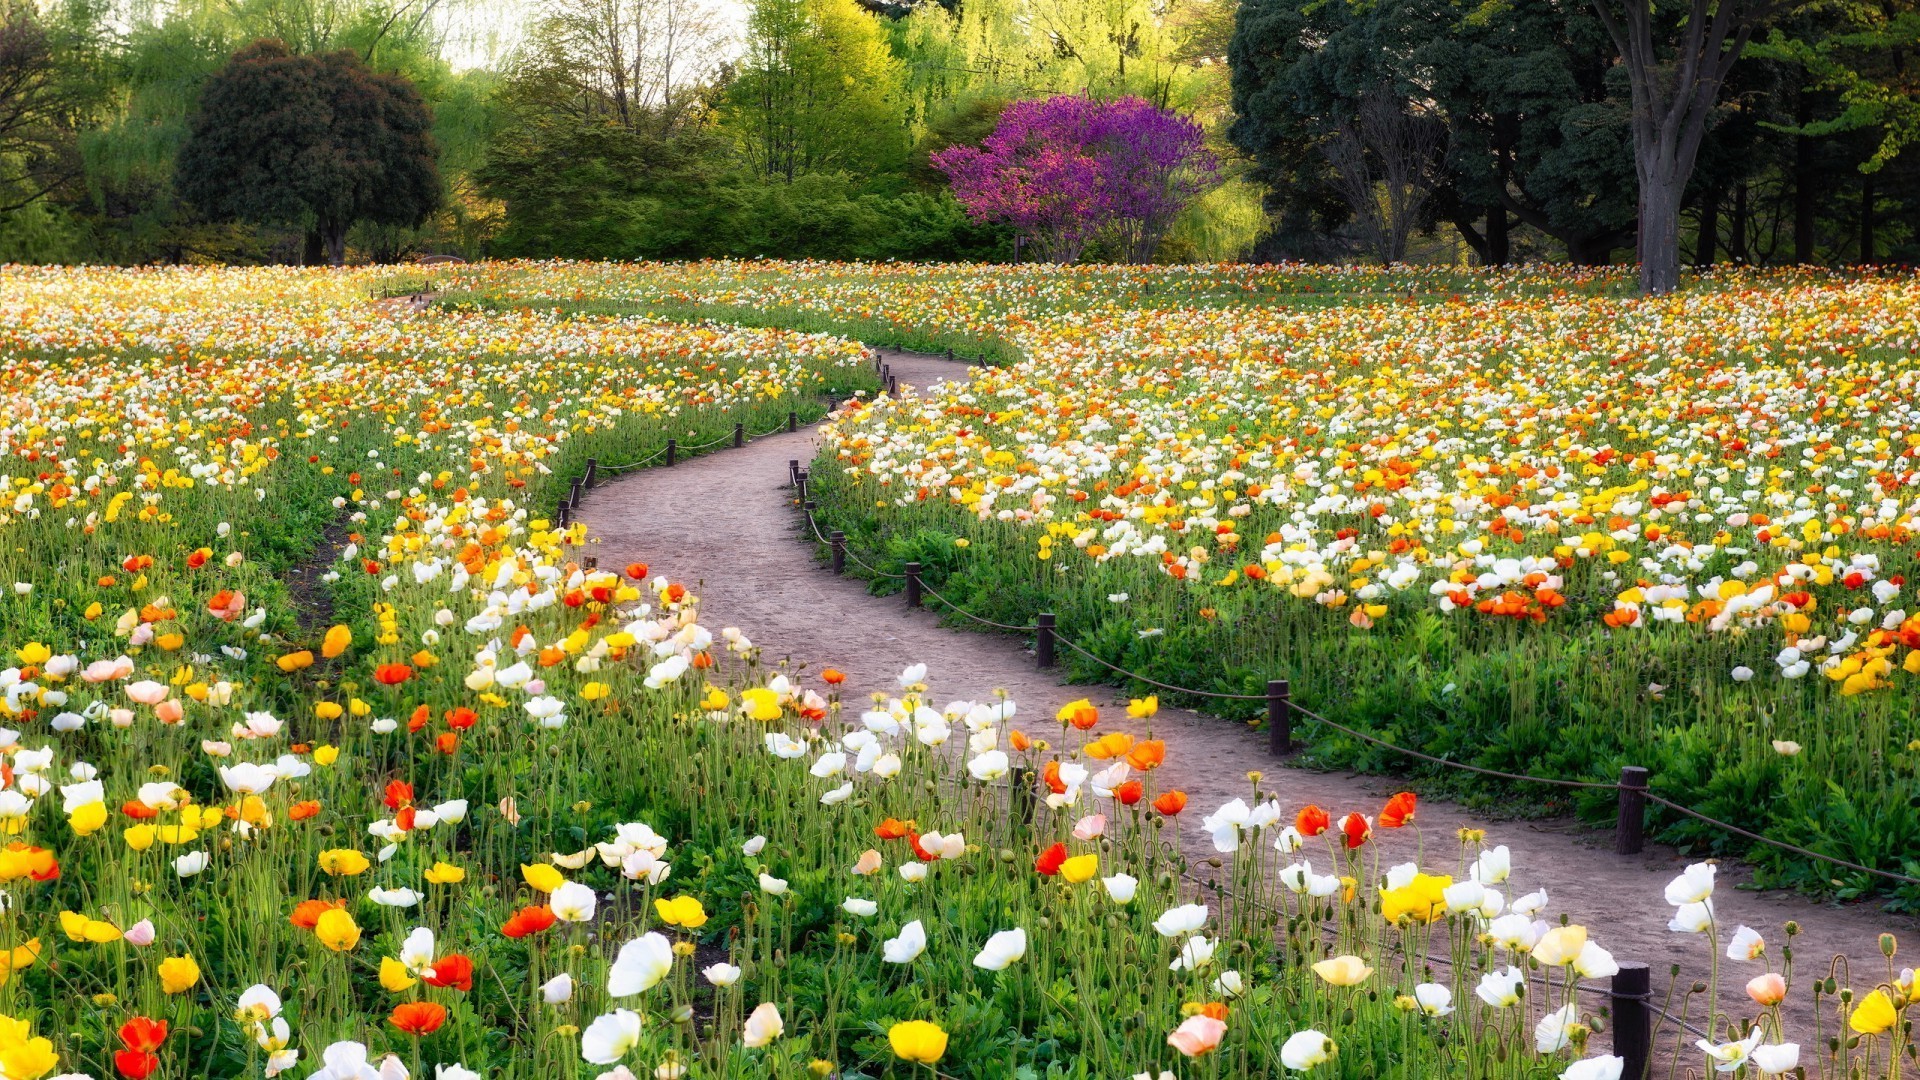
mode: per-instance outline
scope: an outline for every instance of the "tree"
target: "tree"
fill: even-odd
[[[1678,287],[1682,200],[1727,76],[1760,26],[1802,0],[1592,0],[1593,7],[1619,52],[1631,86],[1631,123],[1638,188],[1637,240],[1641,291],[1655,295]]]
[[[1576,263],[1606,263],[1611,249],[1632,240],[1631,161],[1623,87],[1607,76],[1614,64],[1612,45],[1583,0],[1542,0],[1492,11],[1450,0],[1246,0],[1239,9],[1229,51],[1234,118],[1228,136],[1257,162],[1270,187],[1287,254],[1337,258],[1349,254],[1317,238],[1352,221],[1377,256],[1392,259],[1408,230],[1449,220],[1486,264],[1503,265],[1515,258],[1511,231],[1523,224],[1559,241]]]
[[[1448,137],[1445,123],[1430,109],[1402,99],[1384,84],[1361,94],[1354,116],[1340,118],[1322,148],[1332,167],[1335,185],[1352,208],[1376,256],[1386,265],[1405,261],[1409,238],[1424,216],[1427,204],[1445,181],[1444,166]]]
[[[851,0],[756,0],[749,22],[748,51],[739,74],[726,91],[721,110],[721,123],[733,136],[750,171],[764,178],[789,182],[808,172],[841,172],[860,178],[898,170],[905,161],[908,135],[902,90],[903,68],[889,50],[876,18]]]
[[[74,182],[82,173],[77,135],[94,103],[86,72],[60,39],[34,16],[30,5],[6,11],[0,8],[0,213],[21,209]]]
[[[1204,146],[1204,133],[1193,121],[1156,108],[1136,97],[1103,103],[1064,95],[1016,102],[1003,110],[997,127],[979,148],[961,144],[932,155],[931,163],[949,176],[956,196],[976,221],[1008,222],[1053,262],[1074,262],[1097,236],[1106,235],[1127,258],[1147,262],[1181,210],[1218,181],[1218,162]]]
[[[1449,123],[1451,182],[1441,210],[1489,265],[1506,265],[1516,258],[1513,232],[1523,226],[1559,241],[1574,264],[1608,264],[1613,249],[1631,245],[1634,234],[1633,160],[1624,82],[1616,76],[1613,45],[1584,0],[1540,0],[1498,9],[1474,8],[1457,15],[1412,54],[1413,62],[1431,73],[1432,96]]]
[[[335,265],[343,264],[346,233],[358,221],[417,227],[438,207],[443,196],[428,111],[409,81],[369,71],[356,54],[342,51],[316,56],[296,56],[281,42],[266,39],[240,50],[205,89],[176,164],[175,184],[182,197],[211,217],[305,228],[309,261],[324,256]]]
[[[522,114],[535,109],[546,119],[604,122],[632,131],[645,131],[664,136],[696,128],[703,122],[710,89],[720,69],[725,46],[717,12],[707,0],[552,0],[515,62],[510,93]]]

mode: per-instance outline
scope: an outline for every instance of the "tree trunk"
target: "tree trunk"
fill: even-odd
[[[336,268],[344,265],[347,226],[343,223],[335,223],[324,228],[328,262]]]
[[[1815,242],[1814,219],[1816,190],[1820,180],[1814,167],[1812,139],[1803,134],[1794,136],[1793,199],[1793,238],[1795,263],[1808,264],[1813,263]],[[1811,106],[1803,89],[1797,96],[1795,117],[1796,125],[1803,127],[1812,121]]]
[[[1875,205],[1876,194],[1873,174],[1865,174],[1862,179],[1861,210],[1859,240],[1860,247],[1859,262],[1865,265],[1875,264]]]
[[[1489,208],[1487,218],[1487,262],[1492,266],[1503,267],[1511,264],[1511,244],[1510,223],[1506,210],[1501,205]]]
[[[1700,209],[1700,219],[1694,258],[1695,266],[1711,267],[1715,263],[1721,193],[1717,190],[1711,190],[1704,195]]]
[[[325,257],[325,248],[321,232],[316,229],[306,231],[304,236],[300,266],[318,266]]]
[[[1654,169],[1643,174],[1640,185],[1638,243],[1641,266],[1640,276],[1643,293],[1656,295],[1672,291],[1679,284],[1679,217],[1684,178],[1661,174],[1667,170]]]
[[[1747,264],[1751,261],[1747,243],[1749,224],[1747,183],[1743,180],[1736,186],[1730,226],[1729,256],[1737,264]]]

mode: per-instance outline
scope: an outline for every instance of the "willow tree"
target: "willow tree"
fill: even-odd
[[[908,136],[900,62],[892,55],[877,17],[860,8],[853,0],[756,0],[749,21],[747,54],[742,58],[738,75],[726,91],[720,111],[722,126],[733,136],[751,172],[769,180],[791,181],[804,174],[840,172],[858,176],[897,170],[906,158]]]

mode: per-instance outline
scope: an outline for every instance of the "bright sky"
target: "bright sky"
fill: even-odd
[[[491,66],[505,59],[519,42],[525,29],[537,16],[540,7],[539,0],[451,0],[440,7],[446,38],[446,55],[456,71]],[[748,0],[710,0],[713,12],[729,31],[731,39],[727,52],[732,55],[740,46],[750,11]]]

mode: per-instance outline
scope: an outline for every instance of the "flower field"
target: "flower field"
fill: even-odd
[[[945,701],[934,657],[881,688],[767,666],[740,629],[702,625],[696,592],[636,565],[598,567],[586,532],[546,515],[588,460],[635,462],[665,441],[769,429],[874,383],[860,345],[818,333],[669,322],[582,310],[591,299],[697,308],[721,270],[487,266],[466,272],[499,303],[411,313],[369,302],[370,272],[0,270],[0,472],[9,488],[0,522],[0,744],[0,1077],[510,1078],[1347,1076],[1620,1078],[1602,986],[1617,967],[1602,929],[1569,924],[1493,835],[1422,835],[1414,796],[1349,808],[1284,806],[1259,774],[1225,806],[1196,806],[1158,782],[1151,699],[1135,702],[1132,735],[1086,703],[1035,716],[1009,700]],[[1382,280],[1307,313],[1228,294],[1305,291],[1306,281],[1207,282],[1194,275],[1179,303],[1130,316],[1101,283],[1060,288],[1093,314],[1043,314],[1047,299],[980,301],[1024,360],[962,392],[844,409],[831,429],[840,512],[983,596],[1105,613],[1108,647],[1212,649],[1222,685],[1287,645],[1351,662],[1349,695],[1461,678],[1453,694],[1490,695],[1448,666],[1571,649],[1594,681],[1560,688],[1537,670],[1507,688],[1514,711],[1625,684],[1606,662],[1673,665],[1668,687],[1611,700],[1620,740],[1668,731],[1684,706],[1733,767],[1751,757],[1782,779],[1817,764],[1888,800],[1913,751],[1866,756],[1868,740],[1911,738],[1900,591],[1905,520],[1864,495],[1905,456],[1900,355],[1913,345],[1906,283],[1787,283],[1676,307],[1651,326],[1609,307],[1603,279],[1555,301],[1550,283],[1414,307]],[[1649,896],[1753,1002],[1679,1042],[1682,1060],[1742,1075],[1911,1075],[1913,974],[1886,952],[1837,969],[1792,954],[1790,933],[1716,921],[1713,865],[1701,862]],[[1591,373],[1572,376],[1544,342],[1587,341]],[[1714,362],[1684,358],[1735,327],[1744,345]],[[1207,850],[1187,850],[1173,818],[1203,816]],[[1728,439],[1702,450],[1707,402],[1719,402]],[[1809,670],[1775,659],[1791,634]],[[1791,349],[1806,372],[1768,375]],[[1749,741],[1798,738],[1797,756]],[[1578,744],[1546,767],[1580,768]],[[1431,651],[1390,659],[1424,633]]]
[[[486,291],[618,308],[711,313],[1006,360],[961,388],[852,410],[837,418],[811,487],[823,517],[883,572],[917,560],[931,585],[973,614],[1015,624],[1053,610],[1068,637],[1106,661],[1181,687],[1259,695],[1279,675],[1305,707],[1394,743],[1481,766],[1541,776],[1610,781],[1624,764],[1650,768],[1657,794],[1850,862],[1920,874],[1920,726],[1913,706],[1920,630],[1913,590],[1920,282],[1912,276],[1724,273],[1664,302],[1629,296],[1618,271],[1514,273],[1309,267],[1105,268],[700,264],[686,269],[559,264],[497,265],[474,276]],[[1885,888],[1886,882],[1758,848],[1769,881],[1848,897]],[[1309,730],[1318,761],[1396,771],[1407,760],[1337,733]],[[1658,820],[1662,839],[1714,852],[1743,851],[1746,841],[1670,813]],[[1574,807],[1610,816],[1610,792]]]

